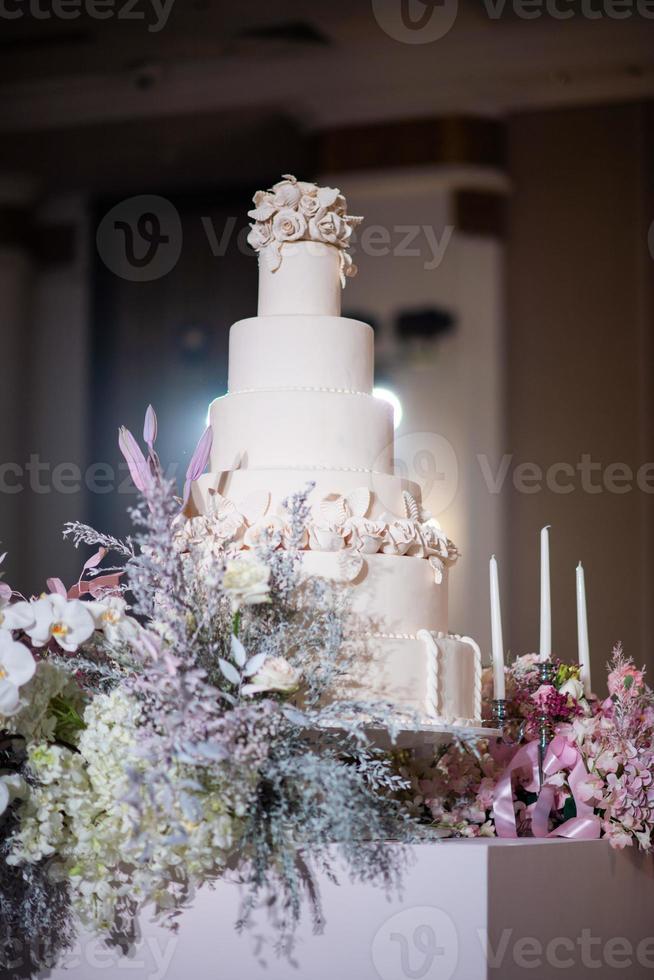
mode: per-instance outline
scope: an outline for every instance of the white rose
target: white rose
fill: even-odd
[[[243,542],[246,547],[251,548],[255,548],[266,543],[270,543],[275,547],[279,547],[282,543],[284,531],[284,521],[279,517],[274,515],[270,515],[263,518],[248,528],[244,535]]]
[[[396,519],[388,525],[382,550],[385,554],[404,555],[411,553],[416,554],[422,550],[422,542],[416,524],[408,519]]]
[[[302,195],[302,191],[298,186],[296,179],[292,178],[283,180],[273,185],[273,201],[277,208],[294,208],[298,203]]]
[[[256,207],[248,212],[248,216],[252,218],[256,221],[260,221],[264,222],[271,218],[277,209],[273,201],[273,197],[272,193],[265,191],[257,191],[254,196],[253,200]]]
[[[583,684],[577,679],[573,678],[569,678],[562,686],[559,691],[559,693],[566,696],[570,695],[574,700],[578,701],[585,697]]]
[[[258,221],[251,225],[250,231],[247,237],[248,244],[256,251],[266,247],[273,240],[272,225],[272,221]]]
[[[317,213],[321,206],[319,201],[315,193],[308,193],[301,196],[298,207],[301,212],[308,217],[312,217]]]
[[[228,562],[223,578],[223,589],[229,595],[233,610],[237,610],[243,605],[251,605],[270,602],[270,568],[253,555],[244,555]]]
[[[283,208],[274,216],[272,226],[274,238],[280,241],[295,241],[301,239],[306,232],[307,228],[306,220],[303,215],[289,208]]]
[[[284,657],[269,657],[261,669],[252,679],[251,685],[247,686],[253,693],[267,691],[277,691],[285,693],[290,693],[298,688],[300,681],[300,674]]]
[[[383,522],[359,518],[350,518],[346,523],[346,530],[349,535],[349,543],[352,550],[364,554],[373,554],[379,551],[384,541],[386,534],[386,526]]]
[[[309,234],[313,240],[320,241],[340,247],[345,247],[352,233],[352,229],[340,215],[333,211],[328,211],[322,208],[309,221]]]
[[[346,533],[343,526],[330,526],[317,524],[310,524],[309,531],[309,549],[319,551],[339,551],[345,547],[345,539]]]

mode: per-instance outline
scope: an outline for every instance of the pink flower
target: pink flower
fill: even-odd
[[[601,801],[604,789],[604,781],[597,775],[589,774],[583,777],[577,785],[576,792],[577,796],[582,802]]]
[[[620,696],[624,696],[626,692],[632,695],[636,695],[642,688],[644,684],[644,676],[642,671],[635,668],[631,661],[626,661],[617,665],[608,675],[608,688],[611,695]]]

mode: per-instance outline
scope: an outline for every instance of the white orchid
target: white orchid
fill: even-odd
[[[5,630],[0,630],[0,716],[8,717],[16,713],[20,707],[20,698],[19,689],[33,677],[36,667],[35,659],[27,646],[13,639],[11,633]]]
[[[39,598],[30,604],[35,620],[34,625],[24,630],[37,648],[46,645],[53,637],[61,647],[68,652],[73,652],[92,635],[95,629],[95,623],[87,604],[79,600],[69,600],[57,593]]]
[[[8,774],[4,775],[0,775],[0,815],[2,815],[15,798],[22,798],[26,792],[26,784],[22,777],[17,774]]]
[[[140,626],[137,620],[127,614],[127,602],[120,596],[110,596],[105,598],[87,603],[86,607],[93,618],[96,629],[101,630],[110,644],[129,643],[136,639],[140,631]]]
[[[223,588],[230,598],[233,610],[237,611],[242,605],[251,605],[270,602],[270,568],[253,555],[246,554],[228,562],[223,578]]]
[[[34,623],[34,617],[29,603],[25,601],[11,602],[12,593],[10,588],[5,587],[0,590],[0,629],[13,630],[24,630]]]

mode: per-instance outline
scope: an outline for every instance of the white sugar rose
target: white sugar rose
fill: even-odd
[[[248,216],[252,218],[256,221],[264,222],[270,219],[277,209],[273,200],[273,193],[266,191],[257,191],[253,198],[255,208],[248,212]]]
[[[309,549],[319,551],[338,551],[344,548],[346,543],[346,532],[344,526],[329,525],[319,524],[310,524],[309,531]]]
[[[320,241],[343,248],[347,246],[352,233],[352,227],[336,212],[321,208],[309,221],[309,233],[312,240]]]
[[[346,529],[349,535],[349,543],[352,550],[364,554],[373,554],[379,551],[384,541],[386,534],[386,526],[383,522],[354,517],[349,519],[346,523]]]
[[[269,544],[276,548],[282,544],[284,533],[284,522],[280,517],[273,515],[268,515],[248,528],[244,535],[243,542],[246,547],[251,548],[256,548],[261,545]]]
[[[251,227],[247,239],[248,244],[256,251],[266,247],[272,242],[273,238],[272,221],[257,221]]]
[[[247,686],[252,693],[267,691],[278,691],[284,693],[290,693],[298,689],[300,681],[300,674],[284,657],[269,657],[260,670],[252,679],[251,685]]]
[[[292,208],[296,207],[302,195],[302,192],[295,177],[286,174],[286,178],[274,185],[272,189],[273,195],[273,202],[277,208]]]
[[[298,206],[300,211],[309,218],[315,216],[320,209],[321,205],[318,199],[315,193],[306,193],[301,196]]]
[[[388,525],[382,550],[385,554],[404,555],[416,555],[422,551],[423,545],[417,525],[409,519],[396,519]]]
[[[244,555],[228,562],[223,578],[223,588],[230,598],[233,611],[237,611],[242,605],[251,605],[270,602],[270,568],[253,555]]]
[[[274,238],[279,241],[297,241],[307,232],[307,222],[303,215],[289,208],[283,208],[274,216],[272,226]]]

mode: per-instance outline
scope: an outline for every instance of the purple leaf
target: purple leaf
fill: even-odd
[[[138,490],[144,492],[152,486],[152,480],[149,468],[144,455],[130,431],[122,425],[119,430],[119,447],[127,463],[131,477]]]
[[[153,446],[157,436],[158,426],[156,413],[150,403],[146,411],[144,424],[143,437],[144,441],[152,453],[153,450]]]
[[[49,590],[50,594],[57,594],[67,598],[67,591],[61,579],[56,577],[47,578],[46,584]]]
[[[208,426],[205,430],[194,452],[187,470],[183,498],[183,506],[186,506],[190,496],[192,482],[198,479],[203,472],[207,464],[211,452],[213,437],[212,426]]]

